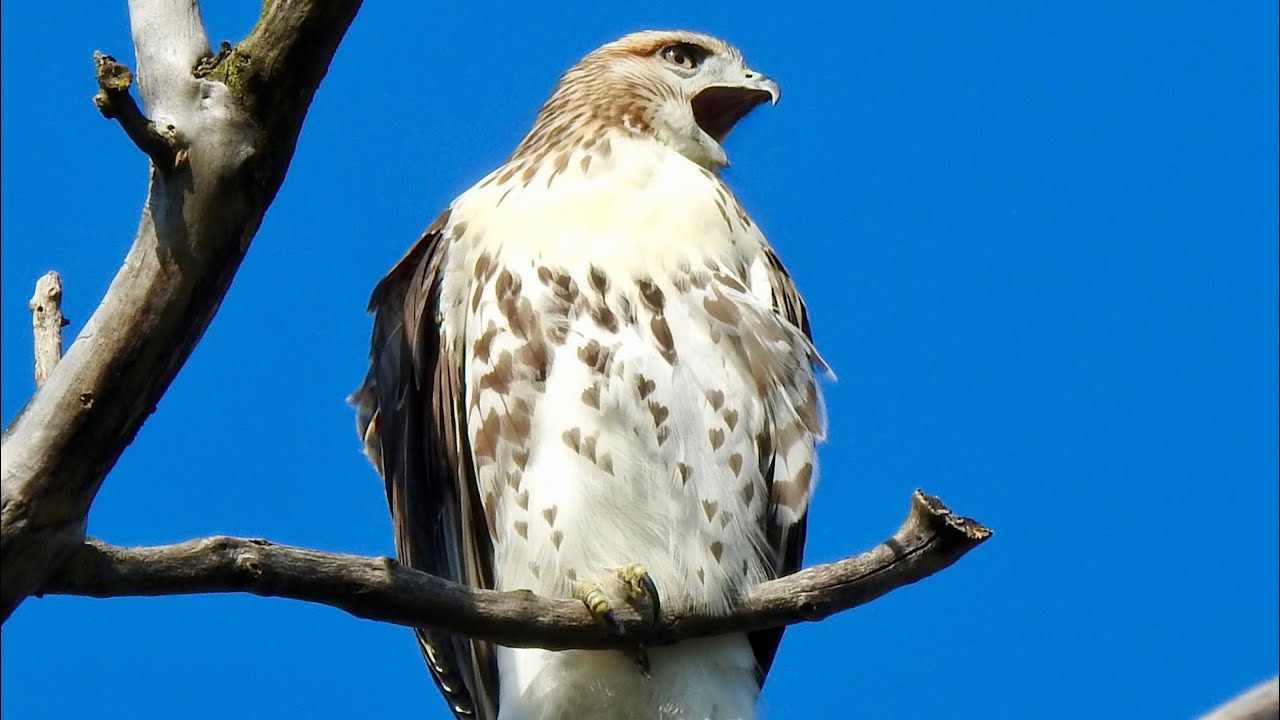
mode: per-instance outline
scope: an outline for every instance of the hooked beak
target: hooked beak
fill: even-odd
[[[748,70],[743,73],[742,81],[731,84],[713,85],[700,90],[692,99],[692,108],[695,120],[701,129],[713,138],[717,143],[722,142],[732,128],[755,107],[766,101],[776,104],[780,98],[780,89],[776,81],[759,73]]]

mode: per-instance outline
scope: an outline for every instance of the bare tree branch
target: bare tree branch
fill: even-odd
[[[83,520],[103,480],[153,409],[214,316],[268,207],[283,180],[306,112],[335,50],[360,5],[360,0],[304,0],[269,2],[242,47],[208,72],[192,70],[211,54],[196,0],[130,0],[130,18],[137,59],[138,88],[146,115],[159,128],[173,127],[186,149],[186,163],[156,163],[135,241],[104,299],[54,372],[4,433],[0,475],[0,619],[6,619],[24,598],[43,585],[50,569],[83,543]]]
[[[133,77],[131,70],[111,57],[96,50],[93,57],[99,89],[92,100],[105,118],[116,119],[136,146],[150,157],[156,167],[165,170],[176,169],[180,158],[185,160],[185,152],[180,152],[175,126],[167,125],[163,131],[145,116],[129,92]]]
[[[1280,678],[1274,677],[1257,685],[1201,717],[1200,720],[1274,720],[1280,717]]]
[[[61,313],[62,285],[60,275],[55,271],[50,271],[37,280],[33,296],[29,302],[29,308],[32,314],[35,364],[34,369],[34,378],[37,388],[41,386],[49,376],[60,359],[62,352],[62,328],[70,323]]]
[[[978,522],[953,515],[938,499],[916,491],[907,518],[892,538],[857,556],[812,568],[756,586],[730,615],[722,616],[666,610],[660,627],[654,627],[633,608],[617,609],[626,631],[625,641],[606,632],[578,601],[542,598],[525,591],[504,593],[474,589],[401,566],[393,560],[322,552],[276,544],[266,541],[214,536],[156,548],[120,548],[91,539],[43,587],[43,593],[104,597],[225,592],[243,592],[315,602],[336,607],[358,617],[410,626],[427,626],[512,646],[555,649],[615,647],[639,641],[653,646],[685,639],[819,620],[863,604],[945,568],[989,537],[992,532]]]

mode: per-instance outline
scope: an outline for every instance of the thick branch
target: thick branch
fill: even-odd
[[[139,92],[148,115],[163,126],[180,120],[191,121],[189,92],[194,86],[191,70],[200,59],[210,54],[210,45],[202,18],[198,0],[128,0],[130,27],[137,65]]]
[[[264,0],[262,13],[255,28],[235,47],[226,47],[196,73],[224,83],[240,97],[268,134],[286,141],[266,148],[268,152],[291,156],[300,130],[305,110],[328,69],[331,60],[360,4],[360,0]]]
[[[1200,720],[1273,720],[1280,716],[1280,678],[1274,677],[1251,688],[1200,718]]]
[[[49,271],[37,281],[34,293],[29,302],[29,308],[32,314],[35,359],[34,378],[37,387],[42,386],[60,359],[62,352],[62,328],[70,323],[61,313],[62,287],[61,279],[57,271]]]
[[[193,67],[208,54],[208,44],[195,0],[130,0],[131,23],[138,62],[138,85],[146,113],[160,127],[174,126],[187,151],[186,162],[176,169],[155,172],[133,247],[99,307],[53,374],[4,433],[0,464],[0,619],[6,619],[23,598],[42,586],[51,569],[83,542],[83,521],[103,479],[153,409],[209,324],[285,175],[302,122],[316,88],[360,4],[359,0],[270,1],[249,37],[256,47],[272,48],[259,63],[251,53],[240,56],[238,68],[255,79],[255,87],[194,76]],[[264,96],[279,102],[263,105]]]
[[[363,618],[411,626],[426,626],[512,646],[556,649],[616,647],[624,643],[601,629],[579,601],[542,598],[525,591],[504,593],[473,589],[404,567],[391,560],[330,553],[279,545],[263,540],[216,537],[157,547],[124,549],[92,540],[83,545],[42,590],[46,593],[102,597],[237,592],[296,599],[329,605]],[[860,555],[764,583],[752,590],[729,617],[667,610],[660,628],[652,628],[633,608],[619,608],[618,614],[627,631],[627,641],[658,645],[685,639],[819,620],[863,604],[945,568],[989,537],[992,532],[977,522],[951,514],[938,499],[916,491],[906,520],[891,539]]]
[[[154,165],[161,170],[174,169],[180,156],[175,127],[169,124],[163,131],[145,116],[129,92],[133,77],[129,69],[108,55],[95,51],[94,57],[95,72],[99,89],[92,100],[105,118],[116,119],[136,146],[151,158]]]

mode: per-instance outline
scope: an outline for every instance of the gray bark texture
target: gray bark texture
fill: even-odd
[[[38,280],[32,297],[29,302],[32,318],[35,363],[34,372],[34,380],[37,387],[43,385],[60,359],[62,351],[62,328],[69,323],[61,312],[61,305],[63,289],[60,274],[51,270]]]
[[[129,0],[141,112],[127,91],[133,79],[129,71],[105,56],[95,62],[100,90],[95,102],[105,114],[116,119],[153,160],[149,192],[132,247],[101,304],[57,366],[4,433],[0,477],[0,618],[7,618],[22,601],[44,584],[50,571],[83,544],[85,516],[103,480],[168,387],[215,314],[250,243],[285,176],[306,111],[334,53],[359,6],[359,0],[267,1],[256,27],[239,44],[212,55],[196,0]]]

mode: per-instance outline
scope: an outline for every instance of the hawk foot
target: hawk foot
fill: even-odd
[[[573,594],[575,598],[583,602],[593,617],[602,622],[611,632],[620,637],[625,635],[625,628],[617,618],[611,603],[601,587],[593,581],[583,580],[575,584]]]
[[[618,569],[615,574],[624,587],[629,602],[634,606],[638,602],[647,605],[651,626],[657,626],[661,618],[660,596],[654,582],[644,566],[638,563],[630,563]],[[636,644],[634,659],[644,677],[650,677],[650,661],[645,647],[641,644]]]
[[[647,603],[651,624],[655,626],[661,621],[661,609],[660,596],[655,584],[644,566],[638,563],[630,563],[617,570],[616,575],[623,585],[630,601],[640,601]]]
[[[630,563],[614,571],[614,575],[621,586],[626,601],[634,606],[641,604],[646,606],[651,624],[657,625],[661,617],[660,596],[654,582],[643,565],[636,563]],[[625,627],[617,617],[608,595],[600,585],[590,580],[575,582],[573,596],[585,604],[592,615],[617,637],[625,636]],[[650,669],[650,660],[644,645],[636,644],[633,657],[640,671],[648,678]]]

